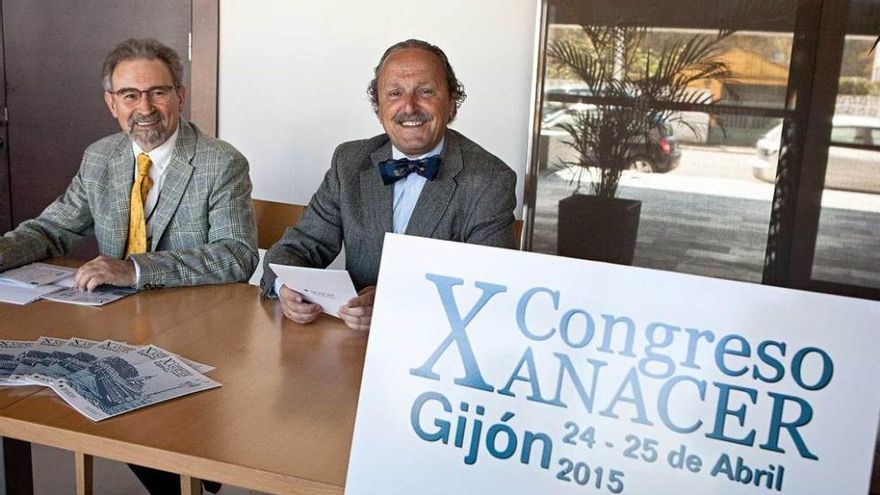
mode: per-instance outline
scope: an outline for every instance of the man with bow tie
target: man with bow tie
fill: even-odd
[[[306,301],[302,295],[280,284],[268,263],[322,268],[330,264],[345,244],[346,266],[360,295],[338,309],[338,314],[351,329],[369,330],[383,240],[386,232],[391,232],[500,247],[514,247],[515,173],[499,159],[456,131],[447,128],[465,97],[464,90],[442,50],[424,41],[408,40],[392,45],[382,56],[368,87],[368,94],[385,133],[369,139],[343,143],[334,153],[330,169],[297,225],[288,229],[283,236],[266,254],[261,284],[265,297],[278,296],[285,316],[299,323],[309,323],[317,318],[322,308]],[[430,253],[413,253],[414,256],[430,256]]]

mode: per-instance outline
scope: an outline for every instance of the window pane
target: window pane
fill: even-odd
[[[837,143],[852,144],[856,144],[856,128],[852,127],[838,127],[836,126],[832,128],[831,141]]]
[[[832,144],[848,143],[859,147],[829,146],[822,205],[811,277],[815,280],[880,289],[880,183],[880,51],[872,49],[877,38],[877,26],[880,21],[880,0],[863,0],[849,3],[849,19],[845,41],[834,117],[832,123]]]
[[[732,75],[723,81],[693,81],[682,94],[718,99],[719,111],[713,116],[694,105],[680,105],[644,139],[635,139],[638,150],[627,155],[633,168],[622,173],[616,196],[642,202],[633,265],[732,279],[761,282],[781,131],[778,126],[786,114],[785,99],[791,53],[795,12],[793,2],[769,2],[765,15],[756,17],[772,20],[764,28],[741,29],[718,44],[714,60],[725,63]],[[567,242],[560,220],[560,201],[576,193],[587,193],[598,178],[598,170],[570,165],[579,161],[579,153],[573,148],[570,129],[578,113],[594,111],[602,102],[602,87],[592,87],[574,70],[559,63],[552,48],[554,41],[568,41],[573,48],[587,50],[591,43],[582,25],[599,26],[626,21],[624,9],[615,9],[613,0],[591,2],[591,17],[580,17],[559,8],[551,9],[540,135],[541,141],[532,250],[554,254],[561,252],[560,239]],[[694,8],[706,8],[707,2],[682,2],[656,18],[635,50],[632,80],[638,80],[638,67],[652,69],[668,47],[699,34],[715,35],[723,20],[693,15]],[[596,20],[604,10],[621,17]],[[578,228],[587,228],[589,222],[584,214]]]

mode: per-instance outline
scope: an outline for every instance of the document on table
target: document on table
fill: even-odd
[[[39,385],[48,386],[69,404],[92,420],[97,421],[129,411],[188,394],[221,386],[219,383],[204,376],[215,368],[172,353],[154,345],[137,346],[108,339],[102,342],[76,337],[68,338],[41,337],[35,341],[0,340],[0,385]]]
[[[21,305],[25,305],[42,298],[50,301],[92,306],[101,306],[120,299],[138,291],[133,288],[102,285],[90,292],[77,289],[74,285],[75,269],[42,263],[34,263],[25,266],[0,273],[0,302],[4,302]]]
[[[31,287],[42,286],[54,283],[62,279],[72,276],[77,271],[72,268],[64,267],[43,263],[33,263],[27,265],[0,273],[0,283],[22,287]]]
[[[358,296],[347,270],[335,270],[310,268],[273,264],[269,265],[284,285],[300,293],[310,302],[318,304],[323,308],[323,312],[335,317],[338,308],[344,305],[351,299]]]
[[[0,385],[5,385],[12,374],[18,366],[18,360],[21,354],[33,347],[34,341],[0,340]]]
[[[44,295],[42,298],[50,301],[91,306],[101,306],[138,292],[135,288],[120,287],[105,285],[101,285],[90,292],[73,287],[61,289]]]
[[[152,360],[152,354],[143,348],[135,351],[98,360],[82,371],[58,379],[53,388],[66,402],[93,421],[98,421],[136,409],[185,395],[221,386],[218,382],[204,376],[178,358],[164,351],[155,353],[163,356]]]
[[[52,284],[31,287],[8,284],[0,282],[0,302],[22,305],[26,305],[39,299],[46,295],[53,293],[62,289],[62,287]]]
[[[27,381],[47,385],[56,377],[63,376],[88,366],[89,350],[101,342],[80,338],[71,338],[55,350],[42,357],[41,361],[28,371]],[[17,371],[12,377],[16,378]]]
[[[22,353],[18,356],[18,362],[16,367],[10,376],[6,379],[4,384],[9,385],[25,385],[42,384],[33,377],[44,371],[65,356],[60,351],[67,343],[69,339],[49,337],[43,336],[36,340],[33,346]]]
[[[66,286],[71,286],[76,269],[51,265],[43,263],[34,263],[25,266],[0,273],[0,302],[22,305],[28,304],[39,299],[48,294],[59,291]]]

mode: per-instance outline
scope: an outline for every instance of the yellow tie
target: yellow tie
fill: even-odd
[[[146,251],[146,231],[144,205],[147,194],[153,185],[153,181],[149,176],[149,169],[153,163],[150,158],[146,153],[142,153],[137,156],[137,165],[138,173],[131,190],[130,222],[129,227],[128,243],[126,256],[133,254],[142,253]]]

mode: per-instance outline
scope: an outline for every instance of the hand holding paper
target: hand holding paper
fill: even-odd
[[[370,286],[360,291],[358,297],[354,298],[340,308],[338,316],[342,319],[348,327],[354,330],[369,331],[371,323],[376,286]]]
[[[353,299],[358,297],[348,272],[344,270],[329,270],[270,264],[270,268],[274,271],[283,285],[290,289],[290,293],[284,292],[284,287],[279,295],[282,301],[282,306],[285,311],[285,316],[299,323],[309,323],[315,319],[319,310],[313,305],[318,305],[322,311],[332,316],[337,316],[336,311]]]
[[[300,324],[305,324],[312,323],[323,310],[320,305],[306,301],[302,294],[291,289],[285,285],[281,285],[279,292],[279,298],[283,313],[288,318]]]

